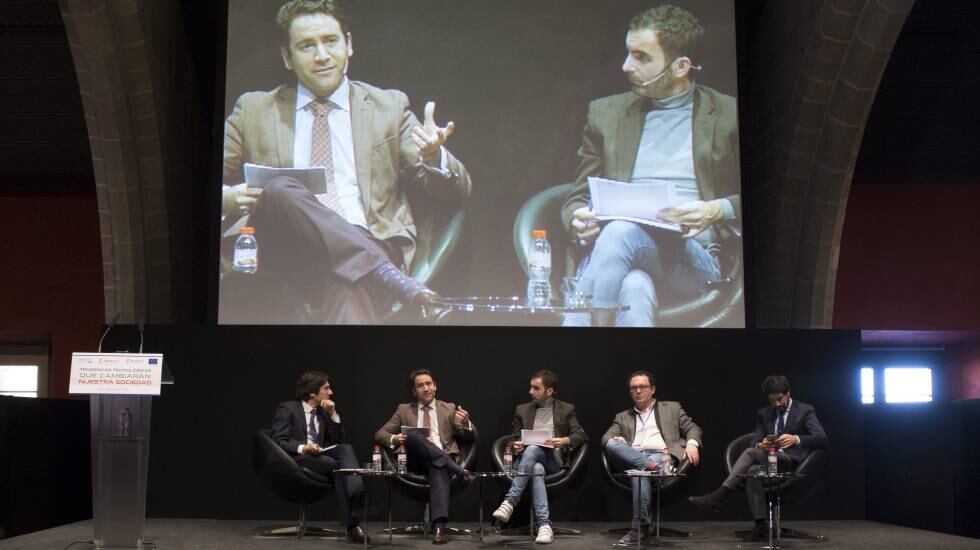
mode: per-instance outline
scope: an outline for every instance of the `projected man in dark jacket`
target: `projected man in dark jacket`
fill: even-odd
[[[721,510],[722,502],[744,481],[749,507],[756,525],[748,538],[755,541],[762,540],[767,531],[767,506],[764,488],[759,479],[739,477],[761,470],[767,463],[767,449],[771,447],[777,448],[778,471],[788,471],[796,468],[814,449],[826,448],[828,440],[813,406],[791,398],[789,381],[785,376],[768,376],[763,382],[762,391],[767,395],[770,405],[758,411],[756,425],[749,447],[744,450],[734,464],[731,473],[718,489],[704,496],[693,496],[688,499],[701,509],[716,512]],[[775,436],[771,441],[767,436]]]
[[[348,540],[363,543],[367,536],[361,528],[354,512],[361,509],[364,496],[363,482],[359,476],[334,476],[333,472],[339,468],[359,468],[359,463],[351,445],[347,443],[344,430],[336,405],[332,400],[333,393],[328,375],[318,371],[310,371],[302,374],[296,383],[296,399],[279,404],[275,414],[272,427],[272,438],[301,466],[314,472],[333,479],[342,523],[346,528]]]
[[[594,280],[594,298],[599,301],[629,305],[629,310],[616,315],[616,326],[654,326],[657,310],[666,302],[692,299],[704,293],[708,282],[720,279],[720,265],[715,255],[722,246],[736,249],[741,217],[737,112],[736,99],[693,81],[704,30],[692,13],[668,4],[642,12],[631,20],[626,38],[627,55],[622,68],[633,91],[595,100],[589,105],[574,186],[562,209],[562,218],[573,238],[588,256],[578,267],[581,278]],[[647,215],[685,226],[689,231],[682,235],[619,219],[600,224],[593,210],[588,180],[590,176],[638,184],[666,183],[673,186],[676,206]],[[565,325],[587,325],[589,320],[584,314],[566,315]]]
[[[282,324],[359,324],[380,322],[392,303],[378,298],[386,295],[416,310],[429,306],[436,293],[404,274],[413,266],[418,231],[407,193],[417,194],[437,208],[460,203],[470,193],[470,179],[464,167],[443,145],[454,130],[453,122],[439,128],[434,121],[434,103],[426,104],[424,124],[419,124],[404,93],[349,80],[346,72],[354,49],[339,2],[329,0],[292,0],[281,7],[276,18],[282,38],[281,53],[285,67],[294,73],[295,81],[267,91],[242,94],[225,124],[222,214],[226,222],[237,219],[254,227],[260,251],[259,277],[271,287],[263,290],[276,294],[256,322]],[[311,190],[294,177],[280,176],[266,183],[263,189],[246,186],[243,170],[246,163],[282,168],[324,167],[327,186]],[[242,322],[235,315],[222,315],[224,322]]]

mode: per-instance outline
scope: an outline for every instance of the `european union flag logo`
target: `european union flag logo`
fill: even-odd
[[[149,358],[148,361],[150,365],[155,365],[158,363],[158,359],[156,358]]]

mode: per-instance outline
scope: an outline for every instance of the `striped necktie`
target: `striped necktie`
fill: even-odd
[[[316,167],[324,167],[326,174],[326,193],[317,194],[317,198],[323,205],[337,213],[343,215],[343,210],[336,187],[332,150],[332,143],[328,119],[329,112],[335,107],[333,103],[326,99],[310,101],[308,106],[314,116],[310,165]]]

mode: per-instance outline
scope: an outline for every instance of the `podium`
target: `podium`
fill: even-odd
[[[72,359],[72,375],[69,393],[89,394],[92,466],[92,483],[94,542],[96,549],[143,549],[152,401],[153,395],[159,395],[161,384],[173,384],[173,379],[165,370],[162,354],[100,353],[75,353]]]

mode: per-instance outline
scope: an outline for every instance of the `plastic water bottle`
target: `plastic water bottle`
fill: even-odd
[[[372,469],[377,472],[380,472],[382,469],[382,460],[380,446],[376,444],[373,449],[372,458]]]
[[[669,451],[669,448],[665,448],[662,457],[662,462],[661,473],[664,475],[668,475],[672,474],[674,470],[672,458]]]
[[[511,445],[506,445],[504,453],[503,460],[504,473],[509,475],[514,472],[513,463],[513,454]]]
[[[402,474],[407,473],[407,455],[406,450],[404,445],[400,445],[397,454],[397,473]]]
[[[529,307],[545,307],[550,304],[551,294],[550,276],[551,272],[551,247],[547,240],[547,232],[543,230],[533,230],[532,235],[532,241],[527,254],[528,262],[527,270],[528,278],[527,296]]]
[[[771,447],[770,447],[768,451],[767,460],[767,469],[766,471],[767,475],[775,475],[778,473],[777,458],[776,449]]]
[[[254,228],[250,227],[242,227],[239,236],[235,242],[233,254],[233,270],[236,272],[251,274],[256,272],[258,268],[258,250],[257,243],[254,233]]]

